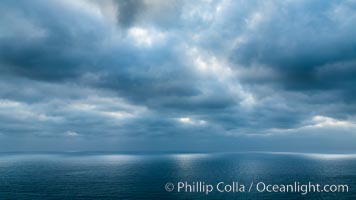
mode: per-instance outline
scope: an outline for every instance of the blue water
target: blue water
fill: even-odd
[[[0,153],[0,199],[356,199],[356,155],[306,154],[272,153],[198,153],[188,154],[159,153],[149,154],[127,153]],[[308,183],[308,181],[321,184],[347,184],[350,191],[343,193],[311,193],[304,195],[297,193],[271,193],[265,192],[261,193],[253,190],[251,192],[225,193],[214,191],[209,194],[199,193],[177,192],[176,184],[180,181],[186,181],[192,183],[198,181],[215,184],[221,181],[228,183],[236,181],[241,184],[249,185],[252,181],[256,183],[262,181],[268,184],[288,184],[297,181],[301,183]],[[176,185],[174,191],[170,192],[165,191],[165,185],[168,181]]]

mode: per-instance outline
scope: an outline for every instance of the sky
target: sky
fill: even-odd
[[[356,0],[329,1],[319,0],[288,0],[284,1],[230,0],[212,1],[116,0],[49,0],[16,1],[2,0],[0,7],[0,151],[282,151],[305,152],[356,152]]]

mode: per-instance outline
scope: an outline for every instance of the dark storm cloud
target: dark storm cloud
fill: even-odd
[[[81,13],[76,14],[74,9],[67,8],[59,9],[61,5],[49,4],[39,1],[22,1],[18,2],[4,1],[1,9],[3,17],[2,20],[4,34],[1,38],[1,49],[0,53],[2,66],[2,70],[21,75],[31,78],[52,81],[60,80],[76,76],[80,73],[79,68],[82,64],[92,66],[91,52],[82,51],[85,49],[94,49],[97,47],[96,43],[102,35],[102,24],[93,22],[94,19]]]
[[[138,16],[143,8],[144,6],[143,2],[142,1],[138,1],[131,0],[127,1],[117,1],[118,5],[118,18],[119,24],[125,27],[130,26],[137,20]]]
[[[184,25],[180,23],[181,13],[184,5],[184,1],[173,0],[169,1],[158,1],[154,0],[152,1],[140,0],[136,0],[122,1],[118,0],[113,2],[117,7],[117,14],[118,22],[119,26],[130,27],[139,24],[152,24],[160,26],[162,28],[172,28]]]
[[[347,88],[351,88],[354,84],[354,79],[344,75],[354,73],[355,66],[347,67],[350,63],[354,62],[356,55],[356,29],[354,25],[356,20],[354,12],[355,3],[351,1],[315,1],[311,2],[305,1],[298,1],[294,2],[288,2],[258,3],[251,14],[252,16],[246,22],[247,30],[243,30],[247,35],[239,44],[235,46],[230,58],[235,62],[248,67],[252,65],[261,64],[272,69],[278,76],[278,78],[287,89],[300,90],[344,88],[346,80],[352,84]],[[333,68],[335,76],[331,77],[326,77],[322,72],[331,65],[338,66]],[[233,16],[237,18],[241,16]]]
[[[180,24],[172,23],[173,22],[177,22],[180,20],[180,16],[184,1],[173,0],[165,2],[161,1],[131,0],[125,1],[119,0],[112,2],[116,5],[117,11],[117,17],[119,26],[125,27],[129,27],[138,24],[152,23],[158,25],[162,27],[168,27],[172,28]],[[100,3],[100,1],[97,2]]]
[[[328,144],[335,139],[336,131],[348,138],[354,137],[356,118],[355,102],[356,66],[356,25],[355,3],[351,1],[220,1],[207,2],[139,0],[133,1],[1,1],[0,6],[0,93],[0,136],[5,141],[17,142],[29,148],[35,148],[36,139],[42,149],[50,149],[44,143],[61,144],[77,149],[100,149],[144,149],[160,150],[155,146],[164,144],[161,150],[190,148],[205,149],[254,149],[285,150],[289,148],[280,144],[293,139],[299,142],[290,148],[297,148],[301,141],[322,136],[324,144]],[[338,149],[346,140],[340,140],[333,148]],[[26,146],[26,141],[32,141],[34,145]],[[310,142],[310,151],[314,142]]]
[[[111,30],[106,23],[84,13],[78,13],[76,9],[64,7],[58,11],[58,5],[47,5],[40,1],[30,3],[25,1],[18,3],[9,3],[9,7],[16,10],[26,23],[32,23],[44,32],[34,38],[23,38],[21,32],[2,39],[1,46],[1,55],[2,71],[20,75],[36,80],[59,81],[79,78],[86,73],[98,74],[100,80],[96,81],[98,86],[115,90],[134,99],[145,99],[151,96],[170,95],[192,95],[198,92],[196,89],[187,87],[188,82],[181,79],[193,80],[180,61],[176,59],[173,51],[169,46],[158,47],[152,51],[133,46],[130,40],[124,38],[128,35],[126,28],[116,31],[120,40],[110,48],[106,48],[105,40],[113,36],[107,34]],[[11,10],[4,13],[11,16],[7,18],[15,17]],[[6,24],[11,28],[16,29],[17,24]],[[176,76],[180,79],[171,81],[171,76]],[[155,72],[165,70],[165,74]],[[26,12],[31,14],[23,16]],[[134,3],[127,2],[123,5]],[[166,84],[162,85],[165,80]]]

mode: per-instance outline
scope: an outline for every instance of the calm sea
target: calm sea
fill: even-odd
[[[299,199],[356,199],[356,154],[302,154],[280,153],[155,153],[148,154],[138,153],[0,153],[0,199],[166,199]],[[325,192],[302,194],[298,192],[257,192],[255,186],[258,182],[262,182],[266,185],[271,184],[292,184],[297,181],[300,185],[309,183],[322,184],[348,185],[348,192],[341,192],[329,193]],[[226,186],[234,182],[246,186],[245,192],[219,192],[215,189],[209,194],[202,192],[177,191],[178,182],[186,182],[191,185],[200,183],[203,187],[210,184],[215,187],[217,183],[223,182]],[[171,182],[174,188],[172,192],[168,192],[164,189],[167,182]],[[248,190],[252,182],[252,189],[249,193]]]

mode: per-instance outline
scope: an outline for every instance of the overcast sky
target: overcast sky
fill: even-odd
[[[10,1],[2,0],[0,4],[0,151],[34,150],[77,151],[81,150],[210,151],[278,151],[323,152],[356,152],[356,0],[335,1],[314,0],[258,1],[249,0],[213,1],[174,1],[140,0],[132,1],[56,0]]]

